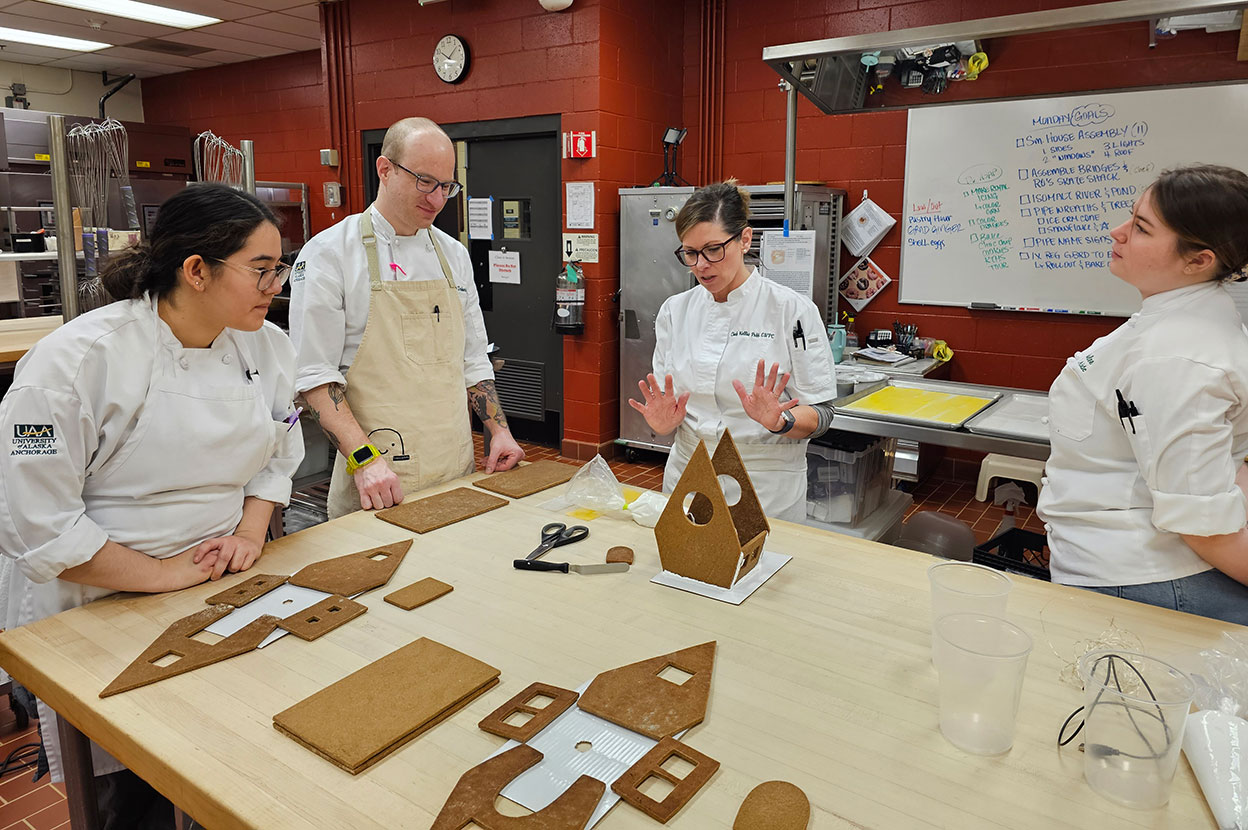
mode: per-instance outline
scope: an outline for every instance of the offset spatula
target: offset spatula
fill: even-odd
[[[593,564],[560,563],[550,562],[534,559],[518,559],[513,561],[513,566],[517,569],[536,571],[553,571],[565,573],[573,572],[584,575],[594,574],[624,572],[629,571],[629,564],[624,562]]]

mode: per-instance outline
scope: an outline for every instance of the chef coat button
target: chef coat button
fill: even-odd
[[[185,358],[179,358],[179,364],[183,370],[189,369],[189,360]]]
[[[227,365],[231,364],[232,360],[232,355],[228,354],[222,355],[222,362]]]
[[[1049,422],[1049,417],[1047,416],[1042,416],[1041,421],[1041,423],[1047,425]]]
[[[1052,529],[1052,528],[1051,524],[1047,523],[1044,525],[1044,529],[1046,533],[1051,533]]]
[[[1047,476],[1042,476],[1040,480],[1041,486],[1047,486],[1048,484],[1048,480]]]

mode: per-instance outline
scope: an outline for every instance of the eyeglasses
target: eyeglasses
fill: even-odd
[[[700,255],[708,263],[714,263],[722,261],[726,254],[726,245],[741,236],[744,228],[723,242],[709,245],[699,249],[680,247],[674,253],[677,259],[684,265],[691,268],[695,266]]]
[[[219,263],[232,266],[252,272],[258,275],[257,289],[262,292],[269,290],[275,282],[280,288],[285,285],[291,272],[291,266],[281,263],[271,268],[258,268],[212,257],[205,257]]]
[[[391,164],[415,178],[417,189],[424,193],[431,193],[440,187],[446,199],[453,198],[458,195],[463,185],[453,180],[441,181],[426,175],[414,172],[395,161],[386,157]]]

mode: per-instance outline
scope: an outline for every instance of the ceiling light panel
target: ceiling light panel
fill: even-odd
[[[110,47],[112,44],[48,34],[44,33],[6,27],[0,27],[0,42],[6,41],[80,52],[90,52]]]
[[[184,29],[190,29],[221,22],[219,18],[178,10],[134,0],[41,0],[56,5]]]

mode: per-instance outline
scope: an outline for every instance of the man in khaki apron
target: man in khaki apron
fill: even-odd
[[[455,240],[431,225],[447,200],[458,192],[453,145],[442,130],[428,119],[412,118],[395,123],[387,132],[377,164],[380,186],[376,203],[361,214],[350,216],[307,243],[292,273],[291,336],[296,347],[299,372],[297,380],[307,416],[317,419],[337,450],[328,504],[331,519],[359,509],[379,509],[400,502],[404,496],[473,471],[474,463],[468,408],[470,403],[490,434],[487,470],[507,470],[523,458],[499,405],[485,348],[486,337],[467,251]]]

